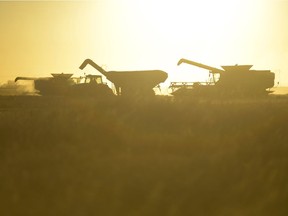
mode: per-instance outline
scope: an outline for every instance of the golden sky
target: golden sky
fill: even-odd
[[[13,79],[18,76],[30,76],[37,77],[48,76],[52,73],[73,73],[80,76],[84,72],[77,68],[88,57],[108,70],[130,70],[161,69],[169,73],[169,81],[190,81],[199,75],[195,67],[187,65],[176,66],[179,58],[185,58],[213,66],[241,64],[254,64],[253,69],[267,69],[276,72],[276,81],[283,85],[288,85],[288,0],[138,0],[95,0],[93,1],[66,1],[0,2],[0,82]]]

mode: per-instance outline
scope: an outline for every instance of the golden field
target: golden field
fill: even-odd
[[[104,99],[27,96],[1,96],[0,101],[0,215],[7,216],[62,215],[77,216],[95,215],[156,216],[188,215],[221,216],[229,215],[242,216],[288,216],[288,98],[284,96],[272,96],[267,98],[216,100],[173,100],[169,97],[160,96],[151,99],[133,100],[119,97],[108,101]]]

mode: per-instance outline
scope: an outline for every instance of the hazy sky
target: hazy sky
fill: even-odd
[[[192,80],[197,76],[197,68],[187,65],[175,66],[180,58],[185,58],[213,66],[241,64],[254,64],[253,69],[267,69],[276,72],[276,81],[283,85],[288,85],[288,1],[284,0],[181,0],[97,0],[85,2],[69,1],[0,2],[0,82],[13,79],[17,76],[48,76],[52,73],[73,73],[80,76],[83,72],[77,68],[86,58],[90,58],[108,70],[127,70],[162,69],[169,73],[169,81]],[[87,68],[86,73],[95,71]]]

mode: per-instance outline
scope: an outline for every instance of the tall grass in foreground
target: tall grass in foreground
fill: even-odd
[[[110,101],[72,98],[18,97],[0,97],[0,215],[6,216],[15,215],[62,215],[78,216],[95,215],[162,215],[207,215],[284,216],[288,215],[288,101],[286,97],[249,100],[229,100],[223,101],[211,100],[172,101],[166,97],[140,101],[114,99]]]

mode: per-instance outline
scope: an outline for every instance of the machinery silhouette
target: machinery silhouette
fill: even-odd
[[[165,81],[168,76],[166,72],[159,70],[154,70],[132,71],[106,71],[90,59],[87,59],[81,64],[80,69],[84,69],[88,64],[92,66],[102,74],[110,81],[115,85],[117,95],[126,95],[124,96],[131,95],[154,95],[153,88],[160,83]]]
[[[242,96],[246,97],[253,96],[266,95],[272,91],[268,90],[274,86],[275,74],[268,70],[249,70],[253,66],[251,65],[220,66],[223,68],[220,69],[213,67],[189,60],[185,59],[179,59],[178,65],[184,63],[199,67],[203,69],[209,70],[209,76],[213,78],[206,82],[196,82],[192,83],[182,82],[171,82],[170,87],[172,90],[172,95],[179,96],[187,95],[204,96],[231,96],[235,97]]]
[[[136,97],[151,96],[155,95],[153,88],[166,80],[168,76],[167,73],[161,70],[122,71],[106,71],[90,59],[86,59],[78,68],[83,69],[88,65],[96,69],[102,75],[86,75],[83,77],[72,77],[74,74],[55,73],[50,77],[35,78],[31,77],[17,77],[14,81],[23,80],[30,80],[34,81],[34,88],[42,95],[84,96],[107,97],[115,95],[120,96]],[[209,74],[210,80],[206,82],[171,82],[170,87],[172,90],[172,95],[177,96],[190,95],[199,96],[225,97],[228,96],[237,97],[241,96],[246,97],[253,96],[266,95],[272,91],[268,90],[274,86],[275,74],[268,70],[251,70],[252,65],[221,66],[222,69],[216,68],[186,59],[180,59],[178,65],[184,63],[199,67],[203,69],[209,70]],[[112,83],[114,84],[115,92],[102,80],[103,76]]]
[[[30,80],[34,82],[34,88],[42,95],[61,95],[66,94],[70,86],[74,84],[73,80],[71,78],[73,74],[56,73],[52,73],[52,77],[16,77],[15,82],[19,80]]]
[[[115,85],[116,94],[120,96],[150,96],[155,94],[153,88],[166,80],[168,76],[166,72],[159,70],[131,71],[114,71],[108,72],[106,71],[90,59],[87,59],[81,64],[80,69],[84,69],[88,64],[98,70],[103,75],[89,75],[82,77],[71,77],[74,75],[61,73],[57,74],[51,74],[52,77],[37,78],[29,77],[17,77],[14,81],[23,80],[30,80],[34,81],[34,88],[42,95],[55,95],[88,96],[99,96],[103,97],[113,95],[112,89],[108,87],[108,85],[102,81],[102,76],[104,76]],[[85,81],[80,82],[81,79]]]
[[[17,77],[15,80],[16,83],[19,80],[30,80],[34,81],[34,87],[40,95],[47,96],[104,96],[113,95],[112,90],[102,81],[102,77],[97,75],[87,75],[83,77],[77,77],[72,78],[72,74],[57,73],[53,73],[51,77],[43,77],[39,78],[27,77]]]

